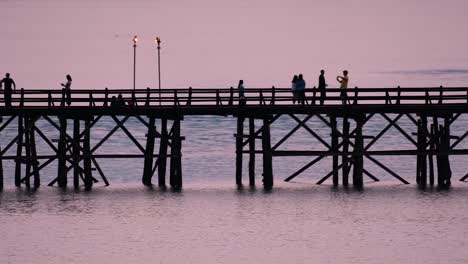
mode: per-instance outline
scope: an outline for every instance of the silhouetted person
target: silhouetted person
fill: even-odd
[[[3,83],[4,88],[4,93],[5,107],[10,108],[12,105],[12,94],[13,90],[16,90],[16,85],[13,79],[10,78],[10,74],[8,73],[6,73],[5,77],[0,83],[0,87],[1,89]]]
[[[343,104],[346,104],[347,97],[346,90],[348,86],[349,79],[347,70],[344,70],[343,72],[343,76],[337,76],[337,80],[340,84],[340,97],[342,101]]]
[[[298,101],[298,103],[305,105],[305,91],[306,83],[304,79],[302,74],[299,74],[296,83],[296,90]]]
[[[65,84],[61,83],[61,85],[64,89],[65,90],[66,102],[69,107],[71,104],[71,89],[72,79],[70,75],[66,75],[67,82]]]
[[[111,107],[116,107],[117,105],[117,100],[116,96],[112,96],[110,104]]]
[[[122,107],[126,105],[122,95],[123,94],[119,93],[117,100],[116,106],[118,107]]]
[[[245,96],[245,91],[244,84],[243,80],[239,80],[238,87],[239,103],[239,105],[245,105],[246,101]]]
[[[297,95],[296,86],[297,81],[298,77],[297,75],[294,75],[292,80],[291,89],[293,97],[293,103],[294,105],[298,97]]]
[[[324,75],[325,71],[323,70],[320,71],[319,79],[318,90],[320,93],[320,105],[323,105],[325,101],[326,95],[326,87],[328,86],[326,83]]]

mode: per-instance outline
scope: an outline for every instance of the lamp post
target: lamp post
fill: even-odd
[[[133,73],[133,90],[137,89],[136,88],[136,50],[138,39],[137,35],[135,35],[132,40],[133,42],[134,54]]]
[[[157,38],[156,36],[155,41],[157,45],[158,61],[158,78],[159,96],[159,105],[161,105],[161,79],[160,62],[160,53],[161,45],[160,47],[161,41],[161,40],[158,36]]]

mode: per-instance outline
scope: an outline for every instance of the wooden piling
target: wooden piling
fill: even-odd
[[[81,171],[80,170],[79,160],[80,154],[80,120],[78,119],[74,119],[73,136],[73,145],[72,149],[73,159],[73,168],[74,166],[73,175],[73,184],[75,189],[79,188],[79,183]]]
[[[333,169],[332,181],[334,186],[338,186],[338,176],[339,178],[338,171],[338,142],[337,123],[336,116],[332,115],[331,117],[330,115],[331,136],[331,150],[333,153],[333,159],[332,163]]]
[[[144,168],[142,180],[143,184],[147,186],[151,186],[152,185],[151,180],[153,172],[152,173],[153,163],[154,146],[155,140],[155,119],[152,115],[151,117],[150,115],[149,120],[147,136],[147,142],[145,151],[144,156],[145,156],[144,161]]]
[[[34,183],[34,188],[38,188],[40,185],[39,163],[37,156],[37,152],[35,136],[35,131],[36,127],[35,126],[35,121],[38,119],[34,117],[31,121],[32,121],[31,127],[29,131],[30,135],[29,134],[30,140],[30,150],[32,162],[33,175]]]
[[[160,145],[158,162],[158,185],[161,187],[165,187],[166,183],[166,171],[167,157],[168,139],[167,122],[167,118],[162,118],[161,121],[161,132]]]
[[[31,124],[29,123],[33,120],[29,117],[25,117],[25,119],[24,119],[26,127],[24,133],[25,131],[25,140],[24,145],[25,147],[26,159],[22,161],[26,164],[24,182],[27,188],[30,188],[30,178],[32,166],[31,165],[31,157],[30,136],[30,128]]]
[[[346,118],[343,118],[343,138],[342,136],[343,144],[343,151],[342,160],[343,166],[342,170],[343,174],[343,185],[346,186],[348,185],[349,169],[349,162],[348,153],[347,155],[349,148],[349,135],[350,123],[348,122],[348,118],[344,117]]]
[[[435,185],[434,184],[434,162],[433,157],[434,159],[432,152],[435,151],[435,146],[434,139],[435,137],[434,126],[435,125],[431,124],[430,131],[430,136],[429,141],[430,139],[429,149],[431,153],[428,158],[429,160],[429,181],[431,186]]]
[[[180,117],[176,117],[173,122],[173,133],[171,151],[170,177],[170,184],[172,188],[177,189],[182,188],[182,179],[181,156],[181,147],[180,124]]]
[[[67,183],[67,176],[66,155],[66,138],[67,124],[67,120],[65,117],[61,116],[60,118],[59,116],[60,130],[59,134],[58,151],[58,167],[57,182],[59,187],[66,187]]]
[[[353,152],[353,158],[354,162],[353,167],[353,185],[357,188],[363,188],[363,159],[364,143],[362,131],[363,121],[364,123],[365,116],[359,116],[355,118],[356,121],[355,144]]]
[[[0,156],[0,191],[3,190],[4,185],[4,181],[3,164],[3,158],[1,154]],[[2,152],[1,145],[0,147],[0,153]]]
[[[91,128],[90,127],[90,123],[91,117],[87,117],[85,121],[85,131],[83,145],[83,160],[84,180],[85,189],[88,190],[92,189],[93,181],[91,165],[91,154],[92,156],[90,145],[90,139],[91,141],[90,132]]]
[[[418,152],[417,157],[417,176],[416,183],[421,187],[425,187],[427,183],[427,155],[425,154],[427,142],[426,138],[427,124],[427,118],[421,114],[421,118],[422,119],[418,120],[417,139],[417,148]]]
[[[22,159],[21,161],[22,156],[23,140],[24,132],[23,121],[23,116],[19,115],[18,116],[18,131],[17,146],[17,150],[15,164],[15,185],[16,187],[20,187],[21,183],[21,175]]]
[[[270,124],[268,118],[264,118],[263,121],[262,139],[263,159],[263,180],[264,188],[268,189],[272,187],[273,185],[273,181],[272,158],[271,141],[270,134]]]
[[[252,116],[249,119],[249,185],[251,186],[255,186],[255,138],[256,140],[255,131],[255,120]]]
[[[444,128],[442,145],[442,149],[443,153],[442,158],[444,169],[444,182],[445,186],[450,186],[452,173],[450,165],[449,156],[448,152],[450,151],[450,117],[445,115],[444,120]]]
[[[242,186],[242,170],[243,160],[242,162],[243,140],[244,120],[244,116],[238,116],[237,119],[237,124],[236,145],[236,182],[237,186]]]

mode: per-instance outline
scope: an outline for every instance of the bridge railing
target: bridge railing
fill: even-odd
[[[270,105],[293,105],[293,95],[290,88],[273,88],[245,88],[243,99],[239,97],[237,89],[233,88],[212,89],[200,88],[176,89],[139,89],[135,90],[129,89],[71,89],[71,106],[82,106],[101,107],[111,106],[115,100],[119,104],[119,94],[127,106],[142,107],[140,106],[155,107],[216,106],[221,107],[241,105],[263,106]],[[428,104],[459,104],[468,105],[468,87],[393,88],[355,88],[345,89],[345,97],[341,96],[342,90],[337,88],[326,89],[326,96],[323,100],[325,105],[353,104],[364,105]],[[18,89],[12,93],[12,107],[50,107],[67,106],[66,91],[62,89]],[[307,88],[305,92],[305,105],[320,105],[320,91],[315,88]],[[0,107],[5,106],[5,93],[2,89],[0,93]]]

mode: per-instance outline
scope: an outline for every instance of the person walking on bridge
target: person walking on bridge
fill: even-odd
[[[67,105],[70,106],[71,104],[71,89],[72,79],[70,75],[66,75],[67,82],[64,84],[65,83],[61,83],[61,85],[64,89],[66,100]]]
[[[325,71],[323,69],[320,71],[319,80],[318,89],[320,93],[320,105],[324,105],[325,100],[326,96],[326,87],[328,86],[326,83],[324,75]]]
[[[3,84],[4,86],[4,96],[5,106],[6,108],[10,108],[12,105],[12,94],[13,90],[17,90],[16,89],[16,85],[13,79],[10,78],[10,73],[6,73],[5,77],[0,83],[0,88],[1,90]]]
[[[337,80],[340,84],[340,97],[342,101],[342,104],[345,105],[347,100],[347,97],[346,90],[348,86],[349,79],[347,70],[344,70],[343,72],[343,76],[337,76]]]

